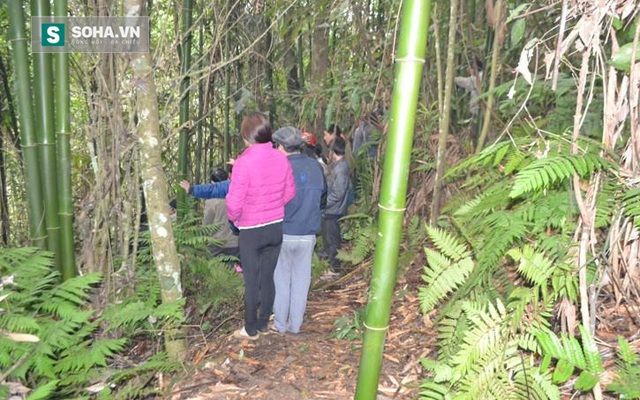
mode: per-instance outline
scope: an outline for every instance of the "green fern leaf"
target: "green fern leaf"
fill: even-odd
[[[553,382],[558,383],[563,383],[569,380],[573,374],[574,370],[574,366],[566,360],[561,359],[557,363],[553,375]]]
[[[447,294],[462,284],[473,268],[474,264],[470,258],[465,258],[454,263],[448,262],[439,254],[426,248],[428,258],[429,266],[424,268],[425,274],[422,278],[428,285],[419,289],[419,296],[423,313],[427,313],[440,301],[445,298]],[[432,260],[435,264],[430,264]]]
[[[426,380],[421,383],[421,391],[420,393],[421,399],[444,400],[451,397],[447,396],[450,392],[450,388],[447,386]]]
[[[445,256],[451,258],[454,262],[470,256],[470,254],[466,246],[458,241],[455,237],[440,229],[432,227],[427,225],[426,228],[428,237],[432,240],[434,244]]]
[[[505,316],[505,309],[498,300],[496,307],[490,303],[485,311],[474,310],[472,302],[463,304],[463,308],[468,316],[472,323],[471,329],[464,333],[464,343],[460,345],[460,350],[452,357],[452,362],[455,367],[454,371],[463,375],[469,371],[475,364],[480,359],[489,352],[495,350],[496,346],[502,346],[501,325]]]
[[[635,364],[640,364],[640,357],[632,348],[627,340],[622,336],[618,336],[617,340],[618,342],[618,349],[617,351],[619,359],[622,361],[623,365],[630,366],[637,365]]]
[[[592,389],[599,381],[598,377],[592,373],[588,371],[582,371],[578,377],[578,378],[574,384],[574,389],[582,391],[588,391]]]
[[[576,174],[584,178],[595,171],[607,166],[607,161],[597,155],[588,153],[583,155],[552,155],[534,161],[518,172],[512,189],[509,195],[510,198],[516,198],[527,192],[536,191],[550,188],[553,184],[561,182]]]
[[[59,380],[52,380],[37,388],[28,395],[27,400],[46,400],[50,398],[54,392],[58,384]]]
[[[585,361],[586,365],[586,369],[591,372],[598,374],[604,372],[603,360],[601,355],[598,349],[594,339],[589,330],[580,325],[579,328],[581,335]]]
[[[518,249],[509,250],[508,254],[516,261],[519,262],[518,270],[523,276],[526,279],[533,284],[544,288],[547,284],[554,271],[554,266],[551,260],[547,259],[543,254],[536,252],[532,247],[525,245],[522,250]]]

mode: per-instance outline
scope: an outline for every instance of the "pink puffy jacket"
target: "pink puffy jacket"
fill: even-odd
[[[262,144],[254,144],[247,148],[237,159],[234,164],[230,188],[226,197],[228,218],[239,228],[249,228],[267,224],[284,219],[284,207],[295,195],[295,183],[290,164],[286,156],[272,147],[271,142]]]

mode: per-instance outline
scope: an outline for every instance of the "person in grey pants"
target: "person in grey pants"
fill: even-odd
[[[285,205],[285,214],[283,224],[283,240],[274,275],[275,297],[273,309],[274,313],[274,323],[271,329],[281,333],[299,333],[303,321],[311,279],[311,264],[314,247],[321,220],[321,210],[326,193],[326,183],[321,165],[314,159],[300,152],[303,144],[301,132],[294,127],[288,126],[280,129],[273,134],[273,140],[278,150],[284,153],[290,161],[296,188],[295,198]]]

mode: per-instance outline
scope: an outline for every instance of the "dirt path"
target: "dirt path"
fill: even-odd
[[[269,333],[254,341],[237,339],[228,335],[215,338],[203,345],[202,349],[194,359],[196,370],[187,378],[175,385],[167,398],[173,400],[191,399],[196,400],[270,399],[276,400],[325,399],[352,399],[356,386],[361,345],[361,336],[353,329],[345,331],[358,337],[353,340],[336,338],[335,321],[347,316],[346,328],[353,327],[354,311],[362,309],[366,303],[366,289],[368,282],[354,275],[350,281],[339,282],[330,287],[312,289],[302,332],[296,335]],[[419,304],[412,283],[405,280],[398,283],[393,309],[379,389],[379,399],[418,399],[420,379],[423,373],[419,362],[433,346],[435,337],[428,330],[419,310]]]

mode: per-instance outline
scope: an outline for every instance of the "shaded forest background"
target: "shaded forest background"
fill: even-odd
[[[419,289],[423,313],[433,316],[438,334],[438,359],[424,361],[423,398],[558,398],[572,392],[597,398],[619,394],[638,399],[638,348],[640,191],[637,178],[640,158],[639,120],[638,7],[635,1],[564,1],[454,0],[433,3],[413,144],[400,275],[417,255],[425,254],[424,286]],[[140,94],[151,86],[127,54],[72,54],[69,58],[71,200],[76,271],[81,275],[61,284],[50,266],[60,262],[23,247],[37,242],[25,210],[29,210],[16,83],[18,70],[7,35],[0,37],[0,227],[1,300],[11,306],[1,311],[0,378],[64,398],[80,395],[99,367],[107,369],[115,354],[151,337],[157,352],[149,364],[110,377],[116,382],[160,370],[177,370],[170,350],[168,360],[160,332],[181,340],[185,324],[207,332],[220,328],[241,297],[241,281],[221,266],[226,260],[208,258],[205,246],[213,227],[200,227],[199,210],[186,200],[177,183],[184,178],[204,183],[213,169],[240,151],[239,124],[246,111],[266,111],[275,127],[291,124],[315,133],[319,143],[328,124],[340,124],[348,139],[369,114],[378,111],[379,151],[374,161],[355,153],[350,158],[358,177],[357,200],[345,222],[348,250],[340,254],[346,264],[358,265],[371,257],[377,231],[376,216],[394,81],[394,60],[401,2],[374,0],[330,1],[149,1],[143,2],[151,24],[151,65],[157,101],[159,151],[166,196],[143,196],[143,182],[150,180],[138,137]],[[159,283],[146,227],[148,215],[164,212],[170,197],[181,199],[180,221],[172,226],[185,296],[169,302]],[[126,13],[128,1],[68,1],[69,16],[114,16]],[[156,389],[120,384],[122,398],[148,395]],[[10,32],[8,6],[0,8],[0,31]],[[33,11],[25,7],[25,22]],[[314,274],[324,266],[317,261]]]

